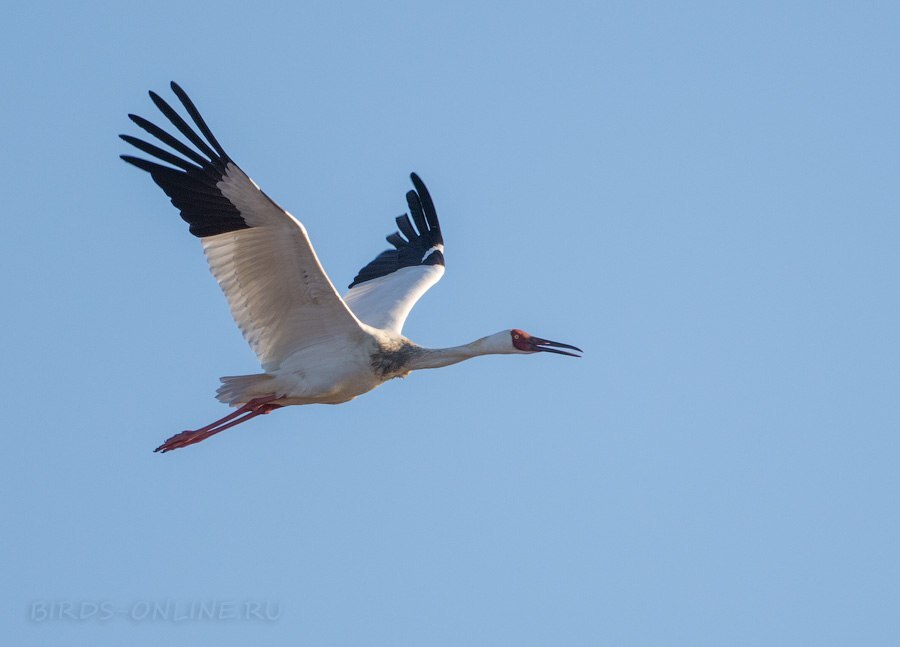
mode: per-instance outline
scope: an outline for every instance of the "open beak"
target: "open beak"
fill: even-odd
[[[575,357],[582,357],[574,353],[558,349],[562,348],[576,351],[580,353],[584,352],[581,349],[572,345],[556,342],[535,337],[531,338],[533,352],[534,351],[547,352],[565,355]]]

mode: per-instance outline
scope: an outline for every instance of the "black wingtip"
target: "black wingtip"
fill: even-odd
[[[223,160],[228,161],[229,157],[217,140],[208,126],[194,103],[187,94],[176,82],[172,81],[170,84],[171,88],[191,117],[201,132]]]
[[[417,192],[425,195],[420,195],[421,198],[429,197],[429,193],[424,183],[418,174],[414,172],[410,172],[410,178]]]
[[[418,194],[419,201],[430,229],[434,244],[443,244],[443,240],[438,217],[431,195],[426,186],[417,173],[411,172],[410,178]]]
[[[163,115],[184,138],[179,137],[135,114],[128,114],[131,121],[154,138],[155,143],[129,135],[120,135],[120,139],[150,156],[156,161],[125,154],[119,156],[123,161],[149,173],[156,184],[160,186],[188,224],[193,235],[202,238],[249,228],[240,211],[221,191],[218,185],[226,173],[226,162],[230,161],[218,145],[193,103],[175,82],[171,82],[172,88],[200,132],[196,131],[175,108],[154,91],[147,92],[151,99]],[[162,148],[156,144],[161,143],[169,148]]]
[[[149,173],[153,173],[156,168],[161,166],[147,160],[129,155],[124,154],[119,156],[123,161]]]
[[[412,219],[409,214],[402,214],[395,219],[399,231],[389,234],[386,239],[394,248],[383,252],[361,269],[349,286],[350,290],[358,285],[393,273],[404,267],[434,265],[445,265],[442,249],[443,241],[437,216],[432,199],[424,183],[416,172],[411,172],[409,176],[415,189],[407,192],[406,197]]]

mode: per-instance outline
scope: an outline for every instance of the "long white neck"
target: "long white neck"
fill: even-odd
[[[482,355],[517,353],[512,344],[507,330],[496,334],[481,338],[465,345],[436,349],[419,347],[406,366],[409,370],[436,368],[447,366]]]

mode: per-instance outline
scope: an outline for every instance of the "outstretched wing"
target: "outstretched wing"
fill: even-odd
[[[360,320],[370,325],[400,334],[407,316],[419,298],[444,275],[443,241],[437,215],[429,192],[419,177],[413,172],[410,177],[416,190],[408,192],[406,196],[412,220],[407,213],[395,218],[399,229],[386,238],[395,248],[383,252],[358,272],[343,299]]]
[[[121,156],[123,160],[147,172],[169,197],[190,227],[190,232],[200,238],[212,273],[224,292],[235,320],[266,371],[276,371],[285,359],[306,348],[325,345],[342,347],[365,336],[358,320],[341,299],[321,265],[302,224],[268,197],[226,154],[185,92],[174,81],[170,86],[205,139],[200,136],[174,109],[155,93],[150,92],[150,97],[163,114],[196,149],[143,118],[129,114],[132,121],[176,153],[134,137],[121,135],[122,139],[170,166],[127,155]]]

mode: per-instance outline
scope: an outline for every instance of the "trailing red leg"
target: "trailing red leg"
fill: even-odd
[[[281,405],[273,403],[279,396],[273,395],[253,399],[233,412],[216,421],[196,430],[190,430],[184,431],[171,437],[153,451],[163,453],[200,442],[213,435],[251,419],[259,415],[267,414]]]

